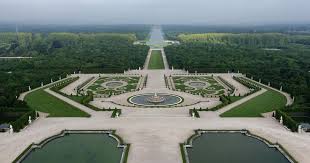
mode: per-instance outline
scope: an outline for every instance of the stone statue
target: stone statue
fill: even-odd
[[[10,130],[9,128],[9,132],[11,135],[14,131],[12,125],[9,126]]]
[[[301,125],[298,125],[298,133],[302,133],[303,130]]]
[[[31,116],[29,116],[28,119],[28,124],[31,124],[32,123]]]

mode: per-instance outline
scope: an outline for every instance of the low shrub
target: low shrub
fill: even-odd
[[[36,115],[37,115],[35,110],[30,110],[32,111],[29,111],[13,122],[10,124],[13,126],[13,130],[16,132],[18,132],[22,129],[27,125],[28,125],[28,123],[29,117],[30,115],[32,120],[36,119]]]
[[[221,96],[220,97],[220,101],[223,102],[219,105],[217,105],[217,106],[210,109],[211,111],[215,111],[228,105],[231,104],[231,100],[232,101],[230,97],[231,96],[227,96],[223,95]]]
[[[252,91],[249,93],[244,96],[246,96],[256,92],[262,89],[258,86],[259,85],[253,83],[253,82],[248,81],[245,79],[237,77],[234,76],[233,79],[237,81],[243,85],[253,90],[254,91]]]
[[[119,109],[115,108],[115,110],[114,108],[112,113],[111,118],[115,118],[117,113],[118,113],[118,116],[120,116],[122,112],[121,109]]]
[[[283,121],[283,125],[284,125],[290,129],[291,131],[296,132],[298,131],[298,123],[294,120],[286,113],[278,109],[275,112],[275,118],[279,120],[280,120],[280,119],[282,115]]]
[[[191,109],[190,108],[189,113],[192,118],[193,113],[196,118],[200,118],[199,112],[194,108],[195,109]]]
[[[226,85],[230,88],[231,91],[230,92],[231,94],[234,93],[235,87],[231,84],[221,77],[219,76],[218,78]]]

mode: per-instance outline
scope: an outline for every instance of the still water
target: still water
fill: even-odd
[[[46,144],[40,149],[33,149],[29,155],[21,163],[119,163],[121,159],[123,148],[118,148],[117,146],[118,142],[107,134],[68,134],[63,137],[57,138],[51,141]]]
[[[205,133],[193,140],[193,148],[187,148],[188,155],[190,163],[289,163],[285,156],[277,149],[268,147],[268,145],[261,141],[255,138],[247,136],[241,133]]]

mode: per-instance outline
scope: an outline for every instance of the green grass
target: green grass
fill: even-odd
[[[148,69],[162,69],[166,68],[164,66],[164,64],[161,52],[160,50],[153,50],[151,54],[150,60],[149,62]]]
[[[230,96],[231,101],[232,103],[237,101],[243,98],[245,96]]]
[[[262,117],[262,113],[270,112],[280,108],[284,107],[286,103],[286,99],[285,96],[276,91],[269,89],[267,89],[267,91],[260,95],[226,112],[220,115],[222,117]]]
[[[71,96],[69,95],[65,97],[69,98],[74,101],[80,103],[82,103],[82,101],[84,97],[85,96],[77,96],[73,95]]]
[[[41,112],[49,113],[49,117],[89,117],[90,115],[86,113],[59,99],[49,94],[42,89],[29,93],[25,98],[25,102],[26,101],[30,108]]]

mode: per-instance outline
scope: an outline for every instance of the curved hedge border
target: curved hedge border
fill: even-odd
[[[294,163],[298,163],[298,161],[293,158],[284,148],[283,146],[277,143],[275,144],[272,143],[266,139],[251,133],[250,131],[246,130],[205,130],[199,129],[194,131],[196,132],[188,138],[185,143],[180,143],[180,148],[183,161],[183,163],[189,163],[188,153],[187,152],[186,148],[190,148],[193,147],[192,144],[193,140],[198,137],[202,135],[203,133],[214,132],[222,132],[220,133],[227,132],[238,132],[246,135],[247,136],[252,137],[261,141],[268,145],[268,147],[273,148],[275,148],[284,155],[289,162]]]
[[[230,94],[233,94],[236,89],[234,86],[220,76],[218,76],[218,79],[222,82],[227,86],[229,87],[231,91],[230,90]]]
[[[29,111],[16,120],[14,122],[10,123],[12,125],[14,132],[18,132],[30,123],[27,121],[29,120],[29,116],[31,116],[31,120],[35,120],[37,118],[37,114],[35,110],[30,110],[32,111]]]
[[[80,78],[78,77],[73,77],[75,78],[70,78],[61,82],[59,82],[50,87],[51,91],[52,89],[53,91],[63,95],[67,95],[66,94],[60,91],[60,90],[64,88],[75,81],[76,81]]]
[[[247,96],[256,92],[262,89],[261,88],[261,87],[256,84],[255,84],[252,82],[245,79],[241,77],[237,77],[233,76],[233,79],[245,86],[253,90],[254,91],[250,91],[252,92],[246,94],[245,96]]]
[[[50,90],[51,90],[61,95],[71,99],[74,101],[71,97],[74,95],[68,95],[60,91],[60,90],[64,88],[73,82],[79,79],[79,77],[74,77],[76,78],[71,78],[65,81],[55,85],[50,88]],[[94,106],[89,104],[90,101],[93,101],[93,95],[91,91],[89,91],[87,95],[83,95],[82,97],[83,97],[82,101],[76,101],[77,102],[87,107],[88,107],[93,110],[98,111],[103,111],[103,110],[98,108]]]
[[[280,120],[281,115],[283,119],[283,125],[284,125],[292,131],[295,132],[299,131],[298,130],[298,123],[294,120],[288,115],[284,112],[279,109],[278,108],[275,112],[274,117],[278,120]]]
[[[85,134],[89,133],[100,134],[109,134],[109,136],[115,139],[118,143],[117,147],[119,148],[123,148],[123,150],[120,163],[125,163],[127,162],[130,145],[131,144],[124,143],[123,139],[119,136],[115,134],[115,130],[64,130],[59,133],[59,134],[49,137],[37,144],[35,143],[30,144],[13,162],[14,163],[20,163],[25,159],[28,154],[30,154],[33,149],[45,147],[43,146],[45,145],[51,141],[58,138],[63,137],[67,134]]]

